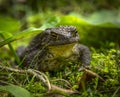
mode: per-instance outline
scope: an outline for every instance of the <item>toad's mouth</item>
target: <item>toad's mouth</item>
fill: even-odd
[[[55,45],[61,45],[68,44],[75,43],[79,41],[79,36],[75,37],[65,39],[53,41],[51,41],[50,40],[49,45],[53,46],[52,45],[54,46]]]

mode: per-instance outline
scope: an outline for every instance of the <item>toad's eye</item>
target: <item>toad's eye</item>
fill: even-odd
[[[71,34],[75,37],[77,33],[77,30],[76,30]]]
[[[58,34],[57,34],[53,32],[51,32],[51,37],[54,39],[58,39]]]

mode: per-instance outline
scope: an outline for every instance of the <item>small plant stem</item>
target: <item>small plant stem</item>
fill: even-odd
[[[9,42],[8,46],[10,50],[13,54],[13,56],[14,56],[17,63],[18,64],[20,64],[20,60],[16,53],[16,52],[13,48],[13,47]]]
[[[116,95],[120,88],[119,86],[117,89],[112,96],[113,97],[117,97],[114,95]]]
[[[20,65],[20,60],[16,53],[15,49],[14,51],[12,44],[11,46],[11,43],[8,43],[8,46],[14,57],[18,65],[19,63]],[[4,35],[0,34],[1,37],[5,40],[5,39]]]

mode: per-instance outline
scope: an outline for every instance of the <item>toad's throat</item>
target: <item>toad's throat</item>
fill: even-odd
[[[55,57],[66,57],[66,58],[70,56],[71,56],[71,55],[73,52],[73,48],[75,45],[75,43],[71,43],[71,44],[60,45],[52,46],[48,46],[49,50],[54,56]]]

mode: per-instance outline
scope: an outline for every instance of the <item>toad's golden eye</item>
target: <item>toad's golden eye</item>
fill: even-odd
[[[72,35],[74,36],[72,37],[75,37],[77,33],[77,31],[75,30]]]
[[[51,32],[51,37],[54,39],[58,39],[58,34],[57,34],[53,32]]]

